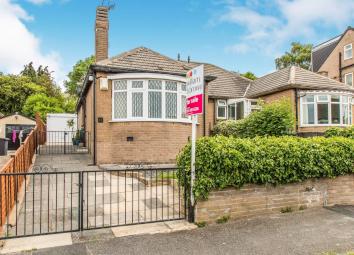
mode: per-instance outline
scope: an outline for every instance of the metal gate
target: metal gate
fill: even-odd
[[[186,178],[180,174],[185,171],[178,172],[174,167],[166,169],[130,169],[110,171],[51,172],[33,173],[0,174],[0,189],[3,193],[0,197],[0,210],[5,213],[5,217],[0,217],[0,224],[3,228],[0,239],[70,232],[118,226],[185,219],[186,213],[186,196],[183,186]],[[12,204],[11,199],[18,202]]]
[[[88,132],[78,130],[76,131],[52,131],[38,132],[36,142],[37,140],[36,153],[39,154],[69,154],[86,153],[90,153],[90,133]]]

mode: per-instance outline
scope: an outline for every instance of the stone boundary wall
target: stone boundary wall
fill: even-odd
[[[245,217],[256,216],[273,213],[279,213],[283,209],[290,207],[295,211],[304,208],[328,206],[338,204],[349,204],[354,205],[354,175],[348,175],[330,179],[326,178],[320,179],[311,179],[304,182],[276,186],[268,185],[258,185],[248,184],[239,189],[231,188],[218,191],[212,191],[209,195],[208,200],[202,201],[198,201],[196,206],[195,221],[200,222],[214,223],[219,219],[224,216],[230,217],[230,220]]]

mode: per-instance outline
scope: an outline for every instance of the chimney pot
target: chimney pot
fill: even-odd
[[[109,7],[105,6],[98,6],[96,10],[95,31],[95,52],[96,62],[103,60],[108,58],[108,41],[109,19]]]

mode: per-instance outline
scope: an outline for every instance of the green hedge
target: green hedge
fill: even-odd
[[[228,187],[240,187],[246,183],[263,184],[271,184],[276,185],[303,181],[309,178],[332,177],[352,173],[354,169],[354,140],[341,137],[328,138],[320,137],[313,138],[283,137],[260,137],[249,139],[230,138],[222,136],[200,138],[197,142],[196,159],[196,184],[194,190],[195,195],[197,199],[207,199],[209,192],[213,189],[222,189]],[[187,145],[177,157],[177,162],[180,169],[185,169],[187,174],[188,186],[190,178],[190,152],[191,146]]]
[[[325,137],[334,137],[338,136],[345,137],[349,138],[354,139],[354,126],[350,126],[352,127],[344,128],[335,127],[333,128],[329,128],[329,129],[325,131]]]
[[[217,135],[232,136],[242,138],[250,138],[258,136],[278,136],[289,135],[294,134],[295,120],[295,114],[292,109],[292,106],[289,100],[284,99],[267,104],[261,104],[262,110],[254,112],[244,119],[236,121],[235,120],[221,121],[215,126],[213,130],[213,134]]]

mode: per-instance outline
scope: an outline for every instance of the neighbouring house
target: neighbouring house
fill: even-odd
[[[109,168],[117,164],[165,164],[174,163],[177,154],[189,140],[191,135],[191,122],[185,112],[186,90],[186,72],[199,64],[204,64],[205,74],[205,83],[204,114],[198,117],[197,136],[209,136],[214,126],[219,120],[231,119],[238,120],[259,109],[257,101],[261,98],[269,102],[285,97],[291,100],[297,119],[297,129],[298,133],[313,132],[323,132],[325,128],[332,126],[347,126],[352,124],[352,100],[354,89],[339,82],[297,67],[290,67],[259,78],[254,82],[235,73],[211,64],[176,60],[144,47],[139,47],[108,59],[108,7],[98,7],[96,13],[96,35],[95,44],[96,63],[91,65],[85,78],[82,91],[77,105],[78,125],[91,134],[90,146],[94,164]]]
[[[13,113],[15,114],[7,115],[0,119],[0,138],[7,138],[9,139],[8,144],[8,149],[11,150],[17,150],[17,148],[21,146],[21,141],[23,142],[32,129],[35,127],[36,123],[35,119],[29,118],[18,113]]]
[[[345,83],[350,86],[354,85],[353,81],[354,65],[353,53],[354,35],[354,28],[349,26],[344,33],[323,43],[318,45],[313,48],[311,57],[312,61],[311,67],[313,71],[328,77]]]
[[[305,136],[314,133],[323,133],[327,128],[336,126],[341,127],[349,126],[353,124],[353,102],[354,88],[346,85],[340,82],[301,68],[300,67],[292,66],[261,77],[251,83],[245,95],[246,98],[260,98],[267,102],[275,101],[280,98],[287,98],[291,100],[296,119],[296,132]]]

